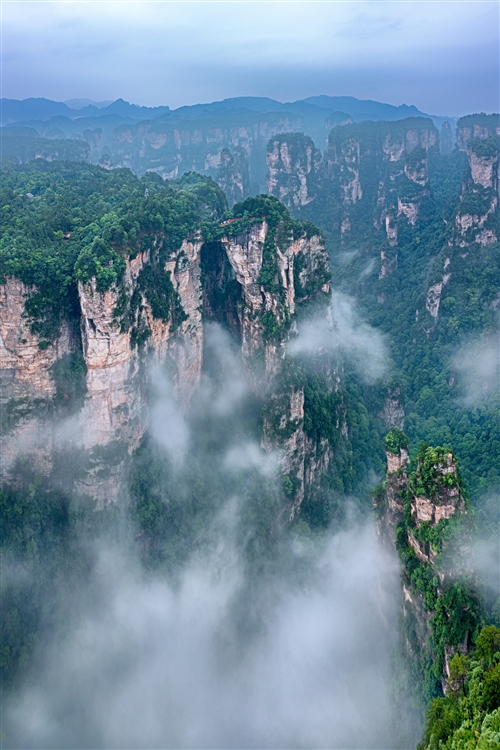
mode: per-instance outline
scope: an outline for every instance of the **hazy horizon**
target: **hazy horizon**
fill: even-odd
[[[479,111],[498,111],[499,85],[499,32],[497,3],[486,0],[478,2],[356,2],[216,2],[200,0],[181,2],[134,2],[70,3],[21,0],[15,3],[3,2],[2,97],[20,99],[39,97],[60,101],[82,97],[97,101],[122,99],[143,106],[169,105],[171,109],[240,96],[269,97],[285,103],[323,94],[375,100],[395,105],[408,104],[430,114],[456,116]]]

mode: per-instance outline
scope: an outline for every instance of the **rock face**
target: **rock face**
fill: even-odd
[[[469,141],[476,139],[484,140],[494,135],[500,135],[500,115],[496,114],[486,115],[482,113],[476,114],[468,115],[459,119],[457,123],[457,132],[456,137],[458,149],[465,151],[468,150]]]
[[[316,198],[318,188],[318,180],[321,161],[321,155],[310,137],[299,133],[290,133],[270,139],[267,149],[267,163],[268,169],[267,184],[268,194],[277,197],[289,208],[298,208],[306,205]]]
[[[230,207],[246,198],[250,193],[250,177],[248,156],[245,150],[240,147],[236,147],[232,153],[228,148],[223,148],[220,154],[216,181],[226,195],[228,203]],[[212,164],[208,157],[205,165],[208,170]]]
[[[426,334],[430,335],[438,322],[441,299],[447,284],[460,270],[464,259],[471,252],[476,255],[481,253],[481,249],[497,242],[500,235],[499,224],[499,203],[500,137],[496,132],[500,130],[499,115],[471,115],[458,121],[457,146],[468,155],[469,172],[462,185],[460,202],[448,224],[447,235],[447,246],[436,261],[433,276],[427,290],[425,306],[429,316],[423,311],[423,327]]]
[[[315,292],[329,293],[328,270],[328,260],[324,243],[319,234],[309,238],[305,235],[297,239],[291,239],[280,248],[276,244],[272,251],[275,255],[279,283],[273,291],[261,279],[264,256],[264,249],[269,228],[265,220],[253,225],[247,233],[222,239],[229,261],[242,291],[244,303],[240,311],[240,320],[243,358],[249,360],[260,348],[265,350],[266,372],[273,373],[277,372],[278,363],[284,354],[284,346],[288,337],[288,324],[296,309],[295,276],[298,280],[301,288],[300,300],[304,302],[308,295],[303,292],[310,285],[314,286],[315,279],[325,280]],[[300,268],[299,274],[294,273],[297,263]]]
[[[86,426],[84,434],[85,448],[123,439],[131,450],[136,446],[145,429],[145,423],[141,415],[145,407],[139,376],[140,359],[149,354],[162,362],[171,350],[177,366],[174,381],[177,392],[182,401],[188,402],[198,385],[201,371],[203,338],[200,307],[201,297],[200,270],[200,240],[185,240],[176,256],[165,264],[187,318],[173,334],[171,322],[155,319],[146,298],[142,297],[140,310],[135,326],[142,324],[150,330],[150,336],[145,350],[141,356],[138,348],[132,346],[133,328],[124,329],[116,315],[119,291],[114,289],[103,292],[97,291],[95,278],[86,284],[79,284],[83,349],[87,370],[87,396],[83,416]],[[136,290],[139,274],[150,261],[149,253],[145,252],[126,262],[126,269],[121,290],[130,300]]]
[[[77,282],[81,317],[71,328],[65,324],[54,342],[44,342],[32,332],[24,310],[25,298],[34,291],[11,277],[0,288],[0,342],[2,359],[3,411],[9,418],[2,437],[3,475],[8,477],[19,454],[30,455],[41,469],[49,473],[54,451],[71,445],[85,454],[85,467],[77,481],[78,490],[95,498],[99,507],[117,500],[129,455],[138,445],[149,424],[148,388],[152,361],[163,367],[168,362],[177,400],[187,407],[200,382],[204,338],[202,313],[227,325],[240,340],[242,357],[256,393],[265,398],[279,376],[294,318],[300,304],[329,297],[328,259],[323,238],[300,231],[296,236],[280,222],[272,235],[267,219],[256,219],[243,229],[225,234],[209,247],[195,230],[175,251],[165,251],[162,235],[150,236],[149,248],[124,257],[124,270],[118,282],[102,290],[96,277]],[[306,456],[316,454],[304,433],[304,388],[292,388],[284,409],[287,437],[277,441],[264,434],[263,446],[281,451],[283,472],[301,475],[293,500],[300,503],[306,484],[314,482],[329,463],[328,446],[323,446],[321,458],[312,457],[308,465]],[[85,375],[83,403],[61,430],[61,420],[54,407],[57,392],[55,368],[58,362],[80,351]],[[158,289],[163,289],[168,305],[158,310]],[[57,436],[64,433],[63,444]]]
[[[375,498],[378,532],[385,544],[396,544],[402,561],[402,611],[404,619],[403,629],[406,634],[406,655],[414,665],[423,664],[426,660],[434,662],[437,673],[441,672],[441,687],[445,693],[448,688],[449,662],[454,653],[466,651],[470,647],[474,620],[472,615],[475,604],[474,595],[467,606],[461,603],[456,606],[450,592],[456,590],[456,582],[466,576],[469,581],[474,581],[470,530],[466,505],[455,459],[452,453],[440,449],[426,448],[419,454],[416,471],[408,472],[408,451],[401,447],[397,453],[387,450],[387,473],[385,485]],[[436,622],[433,618],[438,609],[449,618],[455,606],[471,612],[470,625],[467,617],[461,614],[462,632],[436,637]]]
[[[214,177],[225,191],[230,205],[247,196],[245,180],[249,178],[253,193],[261,192],[264,186],[265,174],[265,163],[262,157],[267,141],[276,134],[300,130],[303,125],[302,118],[288,114],[258,113],[252,115],[235,112],[233,118],[203,117],[198,120],[173,123],[161,120],[127,124],[114,128],[106,144],[101,144],[101,150],[108,149],[111,167],[128,167],[139,175],[152,170],[166,179],[174,179],[188,171],[194,171]],[[227,179],[227,151],[234,163],[229,167],[234,177]],[[241,195],[236,195],[242,188]]]
[[[267,220],[255,220],[242,231],[234,229],[220,240],[224,253],[215,247],[210,248],[212,273],[217,279],[211,283],[208,272],[204,270],[205,282],[210,289],[218,285],[219,295],[236,283],[239,289],[232,304],[229,299],[219,311],[218,320],[223,319],[229,328],[238,331],[244,364],[255,391],[266,402],[261,446],[264,450],[277,452],[282,473],[287,483],[291,518],[296,513],[307,491],[315,486],[334,458],[335,452],[327,438],[314,439],[306,432],[307,408],[303,381],[294,382],[293,363],[288,360],[287,378],[283,383],[282,374],[289,339],[295,328],[295,318],[303,303],[318,305],[318,324],[328,323],[330,314],[328,260],[324,240],[318,235],[310,236],[304,231],[296,235],[286,233],[281,222],[272,229]],[[340,381],[336,368],[326,353],[316,365],[325,378],[326,389],[334,394],[339,388]],[[347,438],[345,406],[339,396],[335,417],[340,442]],[[213,314],[215,304],[210,299],[205,306],[209,316]],[[235,281],[223,266],[227,258]]]
[[[413,226],[419,218],[421,203],[428,195],[428,150],[437,148],[438,134],[431,121],[420,118],[412,118],[395,123],[366,123],[333,129],[330,135],[328,149],[325,155],[326,171],[329,179],[338,182],[340,187],[341,214],[339,224],[342,234],[346,235],[350,230],[341,230],[350,214],[350,207],[365,198],[365,202],[377,202],[373,223],[377,229],[385,228],[389,246],[397,246],[397,217],[401,216]],[[378,175],[377,194],[373,195],[372,172]],[[363,171],[366,177],[360,176]]]
[[[26,454],[40,471],[47,473],[51,467],[51,436],[47,434],[47,425],[50,415],[51,405],[56,389],[52,373],[55,364],[66,354],[72,351],[75,347],[71,329],[65,324],[55,341],[42,343],[39,337],[31,332],[28,321],[25,316],[25,300],[35,291],[35,287],[27,287],[18,279],[8,277],[0,287],[0,362],[2,426],[0,437],[0,449],[2,474],[8,473],[20,453]]]
[[[329,234],[345,243],[349,241],[353,226],[359,225],[359,215],[372,216],[372,224],[378,231],[385,232],[388,248],[398,247],[398,224],[415,226],[419,220],[425,201],[429,198],[428,177],[429,152],[437,152],[439,148],[438,132],[431,121],[424,118],[410,118],[396,122],[370,122],[333,127],[329,136],[327,149],[322,158],[309,137],[293,133],[281,135],[270,140],[268,147],[268,192],[286,203],[288,207],[303,218],[314,218],[315,203],[327,208],[332,220]],[[391,273],[398,263],[396,255],[394,265],[382,261],[381,278]]]
[[[41,350],[41,340],[32,333],[24,316],[24,300],[29,291],[18,279],[9,279],[1,287],[0,328],[4,403],[4,408],[11,416],[9,428],[3,437],[4,459],[2,473],[7,475],[19,453],[30,454],[48,470],[60,425],[53,418],[53,399],[55,394],[54,365],[65,355],[81,347],[86,368],[86,394],[83,407],[73,419],[69,441],[91,453],[90,468],[79,482],[80,490],[95,497],[101,506],[117,498],[127,455],[137,446],[148,424],[149,418],[146,402],[148,360],[152,358],[162,363],[169,354],[175,363],[174,386],[180,402],[187,404],[198,386],[201,372],[203,339],[201,311],[200,251],[202,239],[183,240],[180,250],[168,259],[165,265],[184,314],[182,322],[174,330],[173,321],[155,318],[146,295],[140,288],[140,274],[151,262],[151,251],[140,253],[134,258],[127,258],[124,276],[119,286],[99,292],[95,277],[78,288],[81,311],[81,336],[71,336],[69,327],[64,324],[57,339]],[[137,333],[148,334],[142,347],[137,345]],[[115,446],[113,461],[110,457],[109,446]],[[123,318],[131,320],[129,325],[123,326]],[[135,309],[131,311],[131,301],[135,298]]]

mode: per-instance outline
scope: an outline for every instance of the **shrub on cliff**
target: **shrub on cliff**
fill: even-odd
[[[460,689],[451,689],[448,695],[432,701],[428,714],[424,738],[418,750],[490,750],[500,747],[500,629],[490,625],[483,628],[477,638],[475,650],[468,656],[461,656]],[[456,666],[457,662],[455,656],[450,666]]]

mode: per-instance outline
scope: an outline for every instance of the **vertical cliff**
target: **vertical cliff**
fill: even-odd
[[[229,148],[223,148],[220,153],[219,162],[216,178],[217,183],[224,192],[230,207],[246,198],[250,192],[250,177],[248,156],[245,150],[241,147],[236,147],[232,153]]]
[[[121,284],[105,291],[98,291],[96,277],[79,285],[83,350],[87,371],[85,404],[79,417],[82,429],[82,444],[88,450],[98,448],[97,454],[103,458],[94,462],[88,481],[90,492],[102,502],[108,502],[116,497],[128,454],[136,448],[149,423],[148,399],[148,364],[152,359],[161,364],[168,358],[176,365],[173,374],[174,387],[179,400],[187,404],[198,386],[201,372],[203,339],[201,316],[200,251],[201,243],[200,237],[183,240],[179,250],[161,259],[157,246],[163,238],[155,237],[152,249],[127,260]],[[116,446],[117,466],[109,475],[109,481],[96,484],[94,478],[97,469],[102,472],[112,464],[106,446]]]
[[[428,335],[437,324],[440,312],[441,297],[455,298],[454,285],[464,274],[470,253],[479,258],[487,254],[490,246],[495,246],[500,235],[499,219],[500,163],[500,135],[493,131],[500,130],[499,119],[497,115],[483,116],[470,115],[459,121],[457,140],[458,146],[467,156],[468,168],[463,178],[460,198],[447,228],[447,238],[446,247],[436,259],[427,292],[425,307],[429,315],[424,326]]]
[[[451,659],[455,653],[467,653],[481,624],[481,609],[475,585],[472,554],[472,528],[469,508],[454,455],[449,451],[424,445],[418,455],[414,466],[409,464],[408,440],[400,430],[394,429],[387,435],[387,474],[385,483],[375,493],[375,508],[379,533],[385,544],[396,546],[401,562],[402,590],[402,656],[417,672],[426,699],[448,690]]]
[[[340,364],[332,351],[313,344],[303,357],[290,355],[289,344],[297,337],[297,326],[303,318],[314,319],[321,330],[334,325],[330,305],[329,266],[324,240],[313,226],[292,220],[286,208],[277,199],[258,196],[235,206],[231,216],[220,226],[220,239],[206,244],[202,249],[203,290],[205,315],[224,324],[240,341],[243,362],[254,391],[263,403],[263,431],[261,445],[265,450],[277,452],[292,518],[306,495],[312,492],[326,471],[336,472],[334,465],[340,454],[348,451],[348,434],[345,403],[340,376]],[[348,457],[345,461],[346,471],[350,463]],[[338,469],[337,484],[342,482]]]
[[[161,363],[169,356],[175,364],[174,385],[179,399],[186,404],[198,386],[201,371],[203,336],[201,319],[200,238],[182,241],[181,247],[165,261],[163,278],[168,281],[163,310],[158,310],[157,290],[148,285],[154,251],[147,251],[125,260],[125,270],[121,283],[100,291],[95,275],[85,283],[79,282],[78,293],[81,310],[80,332],[65,322],[54,341],[46,342],[31,331],[24,309],[26,296],[33,292],[16,279],[8,278],[0,288],[0,341],[2,361],[3,433],[2,439],[3,473],[8,474],[19,456],[29,457],[46,473],[50,471],[54,451],[65,447],[58,436],[62,423],[55,407],[57,392],[57,362],[82,349],[85,372],[85,396],[83,407],[71,420],[64,431],[64,443],[80,446],[91,453],[88,471],[79,481],[80,488],[97,498],[101,504],[114,500],[117,495],[127,456],[138,444],[148,424],[147,393],[147,363],[152,357]],[[162,280],[162,274],[158,271],[156,281]]]
[[[414,226],[421,215],[423,203],[429,198],[428,181],[428,167],[429,151],[437,150],[439,141],[437,131],[432,122],[423,118],[411,118],[393,123],[366,123],[334,128],[330,133],[327,151],[325,155],[325,169],[329,180],[335,183],[339,200],[339,214],[336,223],[342,237],[348,237],[354,220],[358,226],[362,214],[364,221],[371,218],[375,229],[385,231],[389,247],[397,245],[398,239],[397,225],[400,219]],[[382,258],[382,267],[388,272]]]
[[[203,338],[200,251],[203,243],[199,226],[225,208],[224,196],[212,181],[190,175],[176,190],[166,189],[161,178],[148,178],[142,183],[128,172],[110,174],[98,168],[42,166],[37,171],[15,174],[15,179],[31,181],[33,194],[11,193],[18,219],[5,223],[0,258],[3,279],[0,288],[0,351],[2,358],[2,476],[16,482],[18,458],[28,459],[34,468],[50,475],[55,456],[71,450],[80,456],[75,467],[67,467],[68,482],[73,477],[81,491],[94,497],[100,506],[117,499],[130,453],[137,447],[149,424],[149,381],[152,362],[169,369],[177,398],[186,407],[198,387],[202,363]],[[67,212],[76,214],[75,227],[65,232],[60,229],[62,206],[55,212],[50,208],[55,188],[64,196]]]
[[[110,165],[114,167],[128,167],[140,176],[150,170],[167,179],[175,179],[190,170],[210,176],[223,186],[230,204],[244,198],[250,191],[245,189],[247,177],[252,185],[252,192],[258,192],[264,186],[265,174],[265,149],[267,141],[276,134],[299,130],[303,125],[303,118],[288,112],[262,112],[225,110],[220,117],[216,111],[193,120],[172,121],[169,115],[149,121],[119,125],[107,136],[107,141],[101,140],[100,147],[102,152],[109,151]]]
[[[8,276],[0,287],[0,363],[1,395],[0,408],[1,424],[0,441],[1,469],[3,476],[14,469],[16,460],[22,456],[33,464],[38,471],[47,475],[52,467],[52,436],[49,427],[53,414],[53,406],[57,391],[54,375],[54,368],[61,359],[75,350],[75,332],[67,323],[63,324],[56,337],[50,343],[33,332],[25,312],[25,303],[36,291],[35,286],[28,286],[19,279]]]
[[[301,133],[288,133],[274,138],[269,141],[267,149],[267,164],[268,168],[267,185],[268,193],[278,198],[290,209],[305,206],[317,196],[319,186],[321,162],[321,153],[315,146],[311,138]]]
[[[277,196],[302,217],[320,222],[328,238],[348,244],[353,233],[358,235],[361,230],[382,232],[386,237],[386,246],[381,252],[380,277],[389,276],[397,261],[398,231],[406,225],[415,226],[422,215],[429,197],[429,153],[439,152],[438,132],[432,122],[423,118],[410,118],[402,121],[336,125],[330,132],[327,149],[323,158],[308,137],[297,134],[285,134],[271,140],[268,145],[268,192]]]
[[[333,446],[339,434],[346,437],[345,406],[340,395],[332,397],[332,435],[312,434],[307,382],[287,348],[291,336],[296,336],[300,315],[317,316],[321,325],[329,321],[329,263],[323,238],[312,225],[294,221],[279,200],[262,196],[236,204],[232,212],[222,213],[226,207],[222,193],[212,181],[193,175],[184,176],[173,189],[157,177],[145,177],[142,183],[128,173],[111,173],[97,168],[81,174],[76,166],[59,188],[78,217],[89,199],[92,207],[87,225],[65,232],[47,227],[44,254],[35,249],[19,253],[14,239],[8,254],[0,256],[4,268],[16,271],[1,284],[0,329],[4,368],[0,374],[4,382],[4,478],[16,479],[16,457],[32,455],[48,474],[53,457],[71,449],[78,458],[75,479],[78,491],[96,498],[99,507],[118,499],[131,453],[138,447],[150,423],[151,372],[154,363],[171,378],[178,400],[186,410],[200,382],[204,340],[203,320],[214,320],[230,329],[240,346],[246,372],[256,397],[265,408],[262,444],[266,450],[278,450],[291,506],[298,507],[307,488],[315,484],[334,458]],[[336,395],[339,388],[338,367],[323,355],[326,392]],[[46,206],[32,195],[21,199],[19,210],[28,223],[33,213]],[[99,182],[110,185],[114,211],[104,204],[102,217],[95,218],[95,201],[105,195]],[[38,284],[27,285],[36,261]],[[55,180],[62,179],[55,167]]]

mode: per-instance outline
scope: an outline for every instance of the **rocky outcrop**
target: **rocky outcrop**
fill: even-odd
[[[298,233],[287,229],[285,215],[282,221],[270,225],[266,219],[254,220],[243,231],[235,231],[239,220],[235,219],[230,233],[222,237],[221,242],[241,292],[237,306],[242,355],[246,370],[256,392],[266,399],[262,444],[263,450],[276,452],[286,484],[291,518],[295,514],[307,492],[318,483],[321,476],[328,468],[334,455],[332,447],[326,439],[314,440],[306,432],[304,382],[293,384],[293,364],[288,362],[292,379],[282,383],[282,368],[290,335],[296,325],[295,320],[300,307],[305,302],[318,304],[318,316],[329,319],[329,282],[328,259],[324,241],[319,234]],[[335,368],[325,354],[318,366],[323,369],[327,385],[333,392],[340,386]],[[339,405],[337,417],[337,427],[340,435],[346,437],[345,408]],[[216,274],[223,277],[222,266],[219,262]]]
[[[459,119],[457,123],[457,132],[456,137],[457,145],[460,150],[467,151],[470,140],[477,139],[485,140],[495,135],[500,135],[500,114],[494,114],[486,115],[485,113],[468,115]]]
[[[267,151],[267,163],[268,169],[267,184],[268,194],[277,197],[289,208],[299,208],[308,204],[316,197],[318,189],[318,175],[321,162],[321,154],[315,146],[311,138],[302,134],[290,133],[272,139],[268,144]]]
[[[238,282],[241,286],[244,303],[240,310],[240,320],[243,357],[248,363],[258,350],[264,351],[266,377],[276,373],[280,361],[284,356],[290,321],[295,312],[298,298],[303,302],[313,293],[327,294],[329,290],[328,259],[324,242],[320,235],[309,237],[304,233],[302,237],[295,239],[291,237],[287,243],[274,243],[268,251],[276,265],[276,278],[272,285],[265,283],[261,276],[264,260],[264,251],[269,229],[266,219],[254,224],[244,233],[221,239]],[[295,289],[298,281],[299,289]]]
[[[246,198],[250,192],[250,180],[248,156],[245,150],[240,147],[236,147],[232,153],[228,148],[223,148],[220,154],[216,179],[219,186],[224,192],[230,207]],[[213,165],[208,157],[205,166],[207,170]]]
[[[499,222],[498,209],[500,185],[500,135],[489,135],[490,129],[482,127],[478,129],[482,136],[470,139],[462,138],[463,147],[467,154],[470,170],[470,176],[463,185],[461,203],[455,214],[454,223],[454,231],[449,241],[449,245],[463,248],[475,243],[482,246],[492,244],[498,241],[499,233],[498,220]]]
[[[448,689],[449,661],[454,653],[468,651],[476,616],[474,612],[478,605],[473,593],[468,594],[469,600],[465,603],[464,594],[460,593],[456,602],[449,592],[462,590],[454,584],[465,576],[470,582],[474,581],[470,529],[466,504],[455,458],[451,452],[438,448],[425,447],[420,451],[415,471],[409,471],[407,448],[387,450],[387,473],[385,485],[379,488],[374,497],[379,535],[385,544],[396,544],[401,558],[403,631],[407,634],[404,650],[414,669],[427,662],[433,663],[436,675],[441,673],[441,687],[444,692]],[[446,618],[458,617],[461,625],[453,634],[439,630],[439,618],[433,618],[437,611]],[[387,439],[388,445],[405,437],[400,431],[391,431]],[[463,611],[470,612],[470,617],[464,615]]]
[[[472,123],[462,128],[459,145],[467,154],[470,171],[463,184],[460,203],[455,211],[448,228],[448,246],[437,260],[437,264],[443,264],[442,270],[436,270],[435,276],[427,291],[426,308],[432,319],[431,326],[424,322],[424,330],[428,334],[438,320],[441,296],[444,288],[470,247],[475,253],[480,252],[480,248],[495,244],[500,236],[499,221],[499,200],[500,138],[497,134],[491,135],[492,127],[476,126]],[[467,122],[475,116],[463,119]]]
[[[202,312],[215,313],[217,321],[227,324],[240,340],[242,357],[256,392],[263,396],[279,374],[296,309],[303,303],[327,297],[329,290],[328,258],[322,236],[298,230],[279,203],[284,218],[271,228],[266,218],[252,220],[243,227],[237,218],[228,221],[231,233],[215,223],[213,230],[223,236],[211,244],[214,255],[205,263],[203,289],[201,265],[204,245],[200,232],[194,230],[175,251],[166,250],[166,239],[161,233],[147,237],[142,251],[120,253],[124,271],[105,289],[100,288],[97,276],[78,281],[80,316],[71,329],[65,323],[54,341],[42,341],[31,329],[25,314],[25,298],[37,290],[25,287],[18,279],[9,279],[1,287],[0,332],[4,409],[10,420],[3,444],[3,475],[7,477],[19,454],[30,455],[46,473],[50,472],[52,456],[59,448],[72,446],[86,456],[76,483],[80,492],[94,497],[99,508],[118,499],[130,452],[137,447],[150,422],[148,395],[152,362],[168,366],[178,400],[186,407],[199,386],[204,340]],[[287,437],[279,440],[283,472],[293,471],[303,477],[293,499],[302,500],[304,489],[328,464],[327,446],[306,465],[311,450],[303,431],[304,391],[299,388],[291,394],[285,417]],[[54,369],[60,359],[81,351],[85,382],[83,402],[61,428],[61,420],[54,407],[57,391]],[[223,293],[207,299],[216,287]],[[215,301],[221,297],[224,302],[217,307]],[[62,445],[56,436],[64,434]]]
[[[335,457],[338,446],[333,446],[327,438],[315,439],[306,432],[306,408],[303,384],[284,389],[280,388],[268,400],[264,413],[263,435],[261,445],[266,452],[276,452],[281,472],[288,487],[287,492],[290,502],[288,510],[290,521],[297,514],[306,495],[314,494],[320,484],[321,478],[328,470]],[[318,372],[322,371],[325,375],[329,390],[334,393],[339,389],[340,379],[336,370],[326,356],[324,362],[317,361]],[[348,438],[345,404],[341,400],[335,411],[336,427],[340,444]]]
[[[329,180],[338,183],[338,193],[341,210],[340,227],[345,216],[349,216],[349,207],[360,201],[376,205],[372,225],[378,230],[385,228],[388,244],[393,247],[398,242],[397,217],[401,217],[414,226],[420,217],[422,202],[429,196],[428,183],[428,151],[438,147],[438,134],[432,123],[422,118],[412,118],[394,123],[366,123],[333,129],[330,135],[328,149],[325,155],[325,170]],[[376,172],[378,181],[372,180]]]
[[[327,149],[322,158],[309,137],[294,132],[271,139],[268,145],[268,192],[284,201],[289,208],[302,217],[314,219],[314,202],[320,202],[323,211],[327,205],[332,224],[328,230],[347,243],[351,234],[354,214],[357,223],[362,212],[355,207],[361,202],[367,206],[365,213],[378,231],[385,227],[389,246],[395,246],[398,240],[397,222],[398,218],[414,226],[419,219],[424,201],[429,198],[428,177],[428,154],[438,149],[438,133],[432,122],[424,118],[411,118],[395,122],[371,122],[336,125],[330,132]]]
[[[399,388],[388,389],[388,394],[385,400],[383,409],[380,415],[384,422],[386,429],[389,430],[394,426],[403,431],[405,416],[405,412],[400,400],[401,395]]]
[[[300,130],[303,126],[302,118],[286,113],[247,113],[235,112],[232,117],[221,118],[216,115],[204,117],[194,121],[170,122],[169,118],[124,125],[116,127],[103,147],[108,149],[113,167],[128,167],[139,175],[152,170],[166,179],[174,179],[188,171],[194,171],[212,176],[215,180],[221,164],[224,170],[225,150],[229,151],[234,161],[239,163],[232,169],[234,173],[227,196],[230,204],[245,197],[250,192],[245,189],[245,172],[240,163],[247,159],[248,176],[254,193],[262,192],[265,176],[265,162],[251,156],[254,152],[261,153],[270,138],[280,133]],[[242,197],[236,197],[239,182],[242,189]],[[242,177],[241,181],[236,175],[236,171]]]

